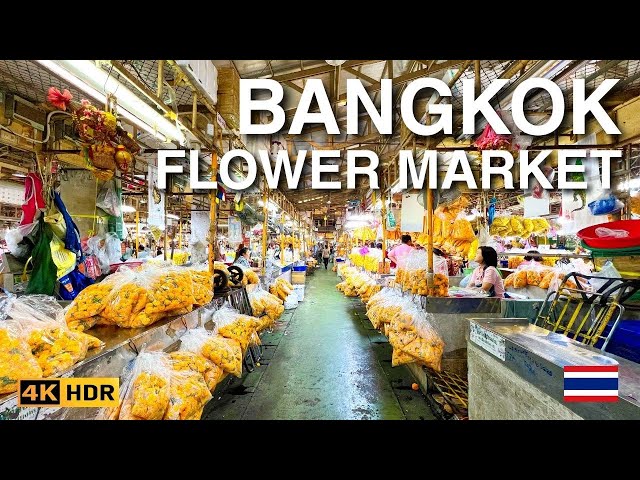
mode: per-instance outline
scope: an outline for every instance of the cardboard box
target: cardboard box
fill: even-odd
[[[305,283],[306,276],[306,272],[292,272],[291,277],[292,278],[291,283],[294,285],[304,285]]]

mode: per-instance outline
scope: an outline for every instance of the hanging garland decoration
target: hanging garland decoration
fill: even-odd
[[[83,98],[79,104],[72,105],[73,95],[67,90],[61,91],[54,87],[50,87],[47,96],[47,101],[52,105],[62,111],[70,110],[75,129],[83,145],[84,156],[88,161],[89,168],[100,178],[107,177],[118,169],[122,172],[128,171],[133,161],[134,155],[140,152],[140,147],[134,139],[123,129],[117,125],[117,117],[113,113],[98,109],[87,100]]]

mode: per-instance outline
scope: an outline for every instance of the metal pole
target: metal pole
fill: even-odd
[[[212,274],[214,270],[216,240],[217,228],[217,204],[216,206],[217,191],[213,190],[209,195],[210,199],[210,216],[209,239],[209,270]],[[212,154],[211,172],[212,170],[212,179],[217,179],[218,159],[217,153],[214,151]]]
[[[168,259],[167,255],[168,245],[168,220],[167,216],[168,208],[168,204],[170,196],[168,190],[165,194],[164,211],[164,241],[163,258],[165,261]]]
[[[159,60],[158,63],[158,70],[157,89],[156,94],[157,92],[157,97],[162,98],[163,85],[164,81],[164,60]]]
[[[263,222],[262,243],[262,276],[266,275],[267,250],[268,238],[268,217],[269,213],[268,206],[268,187],[265,179],[264,183],[263,202],[263,212],[264,218]]]
[[[135,254],[136,258],[138,257],[139,243],[139,214],[138,207],[136,210],[136,230],[135,249],[136,253]]]
[[[283,266],[285,265],[284,246],[284,229],[285,217],[285,213],[284,208],[281,215],[281,223],[280,244],[280,253],[281,265]]]
[[[181,214],[180,212],[179,227],[179,234],[178,245],[178,249],[181,250],[182,248],[182,225]]]
[[[192,112],[192,119],[191,124],[192,122],[192,127],[195,131],[196,127],[197,119],[198,96],[194,91],[193,95]]]
[[[431,191],[428,187],[425,191],[425,202],[427,210],[426,232],[428,237],[427,260],[428,273],[433,273],[433,206],[433,196]]]

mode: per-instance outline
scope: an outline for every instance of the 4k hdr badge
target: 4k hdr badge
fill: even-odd
[[[119,398],[119,378],[61,378],[54,379],[20,380],[18,392],[18,406],[40,407],[117,407]]]

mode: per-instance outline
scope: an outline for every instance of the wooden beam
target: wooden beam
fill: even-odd
[[[305,70],[294,72],[288,74],[276,75],[271,79],[281,82],[303,79],[333,72],[335,67],[327,64],[319,67],[305,69]],[[342,67],[354,67],[367,64],[379,62],[381,60],[351,60],[344,63]]]
[[[415,79],[430,75],[446,69],[455,67],[463,63],[465,60],[450,60],[439,64],[435,64],[432,68],[426,68],[411,72],[406,73],[392,79],[392,86],[395,87],[409,82]],[[365,88],[370,93],[381,90],[381,82],[376,82],[376,83]],[[286,115],[289,118],[295,114],[296,108],[285,111]],[[338,101],[346,100],[346,93],[339,96]],[[317,109],[312,110],[317,112]]]
[[[501,79],[509,79],[518,73],[528,64],[530,60],[519,60],[511,63],[499,77]]]
[[[0,162],[0,167],[2,168],[6,168],[15,171],[23,173],[28,173],[29,169],[24,167],[18,166],[3,162]]]
[[[302,94],[304,89],[291,81],[286,81],[281,83],[297,91]]]
[[[378,81],[367,75],[353,68],[349,67],[344,67],[343,65],[343,70],[363,80],[364,80],[370,84],[374,84],[379,82]]]

